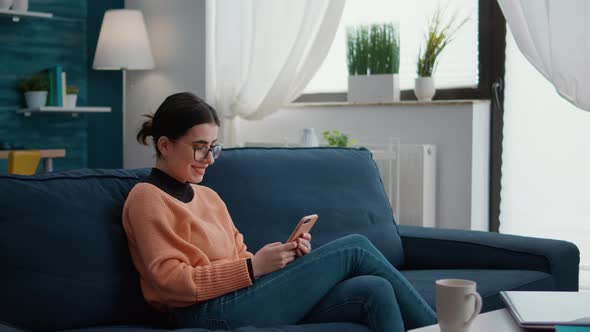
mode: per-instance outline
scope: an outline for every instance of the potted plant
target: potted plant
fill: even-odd
[[[328,131],[324,131],[323,134],[324,139],[327,141],[330,146],[341,147],[350,147],[357,143],[357,140],[355,139],[349,141],[349,139],[348,135],[336,130],[331,131],[333,132]]]
[[[47,96],[49,88],[49,80],[46,74],[40,73],[27,78],[22,80],[19,85],[19,89],[24,92],[26,103],[28,108],[39,108],[45,106],[47,101]]]
[[[457,20],[457,13],[451,16],[448,22],[444,23],[442,19],[445,15],[445,11],[438,7],[430,20],[427,33],[425,35],[425,40],[426,44],[424,48],[420,47],[417,65],[417,77],[415,81],[415,87],[414,91],[416,96],[419,101],[431,101],[435,93],[435,86],[433,76],[432,76],[437,67],[440,54],[444,49],[452,40],[456,33],[468,20],[468,18],[463,19],[456,24]]]
[[[79,89],[75,86],[69,84],[66,88],[66,105],[64,106],[71,108],[75,108],[76,106],[77,97]]]
[[[349,75],[348,80],[348,102],[388,102],[400,100],[399,75],[400,52],[399,31],[397,24],[391,23],[382,24],[362,25],[347,28],[347,62]]]

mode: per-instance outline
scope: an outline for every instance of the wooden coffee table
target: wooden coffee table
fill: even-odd
[[[529,330],[519,327],[510,314],[506,309],[501,309],[499,310],[493,311],[481,314],[476,318],[470,328],[470,332],[524,332]],[[438,324],[417,329],[409,330],[409,332],[440,332]]]

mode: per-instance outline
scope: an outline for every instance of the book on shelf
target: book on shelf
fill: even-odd
[[[62,66],[61,65],[57,65],[48,69],[50,88],[49,86],[48,101],[47,105],[57,107],[63,107],[65,99],[64,97],[65,91],[65,78]]]
[[[61,76],[62,82],[61,97],[62,103],[61,105],[62,107],[66,105],[67,96],[66,95],[67,84],[66,83],[66,72],[63,72],[62,70]]]
[[[55,106],[59,107],[63,106],[63,102],[61,96],[61,91],[62,87],[61,78],[62,67],[58,65],[54,67],[54,73],[56,81],[56,88],[54,92],[53,92],[55,100]]]
[[[55,106],[55,102],[54,93],[56,87],[56,83],[55,78],[53,74],[53,70],[54,69],[50,68],[46,70],[48,75],[49,81],[49,89],[47,99],[47,106]]]

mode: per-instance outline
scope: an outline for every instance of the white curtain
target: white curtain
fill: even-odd
[[[584,51],[588,59],[588,45],[590,41],[590,31],[586,22],[579,21],[578,33],[559,37],[546,31],[565,28],[555,26],[555,16],[546,11],[544,17],[553,17],[552,23],[527,21],[530,16],[541,11],[533,8],[541,5],[545,9],[552,9],[557,2],[539,0],[506,2],[499,0],[509,25],[506,41],[506,84],[504,106],[504,118],[500,218],[500,232],[513,234],[566,240],[576,244],[581,252],[580,289],[590,291],[590,172],[590,113],[579,111],[583,104],[588,105],[589,95],[577,92],[575,100],[560,97],[565,94],[559,91],[561,86],[549,80],[556,77],[560,83],[567,82],[563,87],[572,91],[579,91],[583,85],[582,74],[589,69],[590,60],[581,65],[579,57]],[[517,36],[523,26],[535,37],[524,48]],[[559,0],[560,12],[575,2],[579,4],[578,11],[587,13],[588,5],[569,0]],[[574,39],[570,46],[579,48],[578,52],[569,47],[567,52],[563,51],[565,41],[560,39]],[[573,13],[568,19],[574,21],[580,18],[579,13]],[[520,22],[511,21],[508,17],[520,17]],[[517,8],[519,15],[510,12],[512,7]],[[528,54],[526,50],[534,50],[534,55]],[[586,36],[578,35],[582,30]]]
[[[590,1],[586,0],[497,0],[500,6],[520,50],[530,63],[546,78],[554,85],[558,93],[564,98],[583,110],[590,111],[590,19]]]
[[[223,141],[225,146],[234,146],[239,143],[234,122],[235,117],[251,120],[262,119],[297,97],[318,69],[332,44],[344,8],[345,0],[208,0],[207,5],[207,101],[213,105],[223,117]]]

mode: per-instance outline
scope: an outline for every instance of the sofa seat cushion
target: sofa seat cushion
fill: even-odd
[[[371,331],[366,326],[354,323],[334,323],[311,324],[291,325],[268,328],[257,328],[250,326],[234,329],[232,331],[245,332],[297,332],[301,331],[310,332],[367,332]],[[73,330],[67,330],[67,332],[165,332],[169,331],[180,332],[208,332],[212,330],[196,328],[188,328],[172,330],[168,330],[137,326],[114,326],[110,327],[105,327],[89,328]]]
[[[482,312],[495,310],[505,307],[499,295],[498,291],[513,290],[531,291],[540,290],[549,290],[554,289],[552,275],[543,272],[524,270],[458,270],[403,270],[402,273],[412,284],[424,298],[431,307],[435,309],[435,281],[439,279],[465,279],[477,282],[477,290],[482,297],[483,303],[482,308]]]

